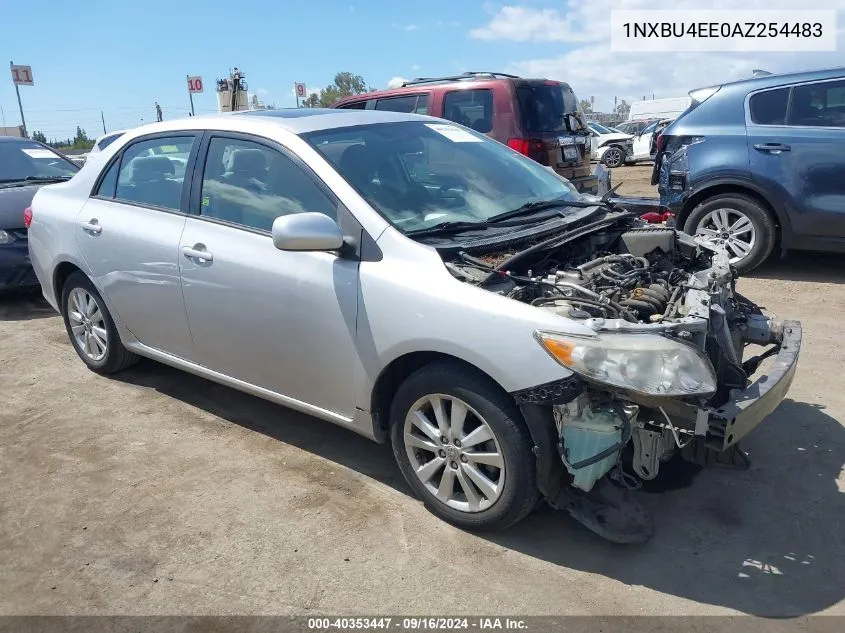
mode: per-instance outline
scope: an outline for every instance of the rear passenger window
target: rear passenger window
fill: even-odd
[[[193,136],[158,138],[136,143],[128,147],[123,153],[118,174],[115,198],[119,200],[175,210],[179,211],[187,163],[194,140]]]
[[[428,113],[429,94],[425,93],[419,95],[418,99],[414,113],[424,115]]]
[[[802,126],[831,127],[845,127],[845,80],[834,81],[798,86],[794,86],[789,118],[789,125]]]
[[[269,232],[275,219],[282,215],[307,212],[319,212],[336,219],[336,205],[305,170],[282,152],[252,141],[219,137],[210,140],[203,177],[200,215],[259,230]]]
[[[106,198],[114,198],[116,189],[118,171],[120,164],[120,159],[114,161],[102,179],[94,195]]]
[[[338,109],[366,109],[367,101],[361,101],[345,104],[338,106]]]
[[[415,94],[402,96],[378,99],[375,106],[375,110],[405,113],[413,113],[416,107],[418,96]]]
[[[763,125],[784,125],[786,120],[786,114],[789,97],[789,88],[782,88],[774,90],[754,94],[750,99],[749,105],[750,109],[751,119],[753,123]]]
[[[443,117],[482,133],[487,133],[492,130],[493,114],[493,91],[488,89],[478,89],[447,92],[444,98],[444,113]]]

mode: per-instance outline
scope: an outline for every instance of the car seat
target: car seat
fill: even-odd
[[[125,199],[172,209],[179,209],[181,201],[182,183],[168,178],[175,172],[172,162],[166,157],[162,156],[136,157],[130,164],[131,170],[130,187],[122,187],[119,196]]]

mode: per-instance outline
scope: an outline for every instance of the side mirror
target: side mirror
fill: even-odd
[[[280,250],[295,251],[330,251],[340,249],[344,243],[342,234],[336,222],[322,213],[308,212],[279,216],[274,220],[271,231],[274,246]]]

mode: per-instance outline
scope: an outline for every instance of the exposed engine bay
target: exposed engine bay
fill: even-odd
[[[661,385],[648,383],[655,370],[649,365],[635,378],[637,354],[629,354],[619,363],[632,381],[641,380],[643,388],[626,388],[610,379],[576,370],[575,379],[545,398],[532,393],[517,401],[530,405],[541,404],[551,408],[559,456],[572,489],[585,493],[601,488],[609,477],[629,490],[657,477],[663,463],[675,456],[705,465],[715,462],[748,463],[731,431],[735,420],[721,413],[733,396],[746,388],[763,360],[780,352],[785,324],[764,316],[760,308],[735,292],[736,274],[725,251],[715,251],[669,226],[654,226],[620,213],[619,222],[595,222],[553,237],[498,249],[470,247],[443,257],[453,275],[467,283],[585,324],[599,334],[652,334],[648,341],[664,341],[683,349],[691,349],[712,366],[712,388],[695,388],[680,362],[668,380],[678,380],[681,385],[661,393]],[[749,344],[768,346],[762,353],[743,360],[744,351]],[[583,523],[601,523],[604,519],[578,517]]]

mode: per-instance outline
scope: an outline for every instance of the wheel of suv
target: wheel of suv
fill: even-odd
[[[725,247],[731,257],[731,263],[741,272],[747,272],[756,268],[764,262],[770,254],[774,246],[776,237],[776,228],[770,215],[756,200],[741,194],[722,194],[707,199],[695,207],[685,222],[684,231],[712,244]]]
[[[615,146],[612,146],[606,150],[602,156],[601,161],[603,164],[609,168],[613,168],[618,167],[625,162],[625,154],[621,149]]]
[[[138,357],[126,349],[121,342],[112,318],[98,292],[89,279],[83,273],[77,272],[69,276],[61,290],[62,312],[67,333],[76,352],[89,369],[101,374],[111,374],[126,368],[138,361]]]
[[[536,487],[535,463],[530,436],[519,411],[512,399],[486,377],[458,364],[437,363],[425,367],[410,376],[398,389],[391,407],[391,438],[394,455],[406,481],[431,512],[443,519],[462,528],[482,530],[502,529],[515,523],[531,512],[537,505],[539,494]]]

